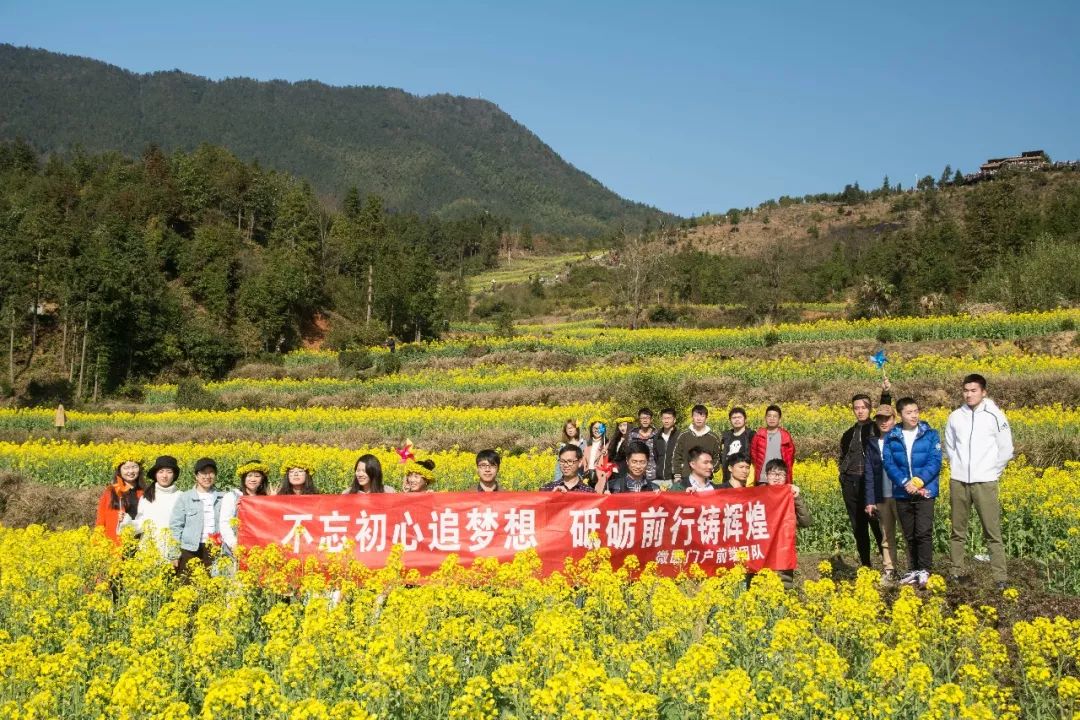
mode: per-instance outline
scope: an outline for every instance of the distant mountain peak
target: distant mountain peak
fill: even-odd
[[[45,152],[65,152],[77,146],[91,152],[115,150],[134,156],[153,143],[167,150],[190,150],[205,142],[226,147],[240,157],[307,178],[321,194],[340,197],[354,184],[364,194],[380,194],[390,209],[448,216],[481,208],[543,232],[594,235],[668,216],[657,209],[625,200],[565,160],[539,138],[489,100],[444,94],[417,96],[400,89],[371,86],[334,87],[317,80],[261,81],[240,77],[213,81],[178,69],[139,74],[96,60],[0,43],[0,139],[24,138]]]

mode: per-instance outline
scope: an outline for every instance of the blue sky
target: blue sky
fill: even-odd
[[[784,194],[836,191],[849,181],[876,188],[885,173],[909,186],[917,174],[939,175],[946,162],[969,172],[988,157],[1042,147],[1056,159],[1080,159],[1080,2],[791,3],[503,2],[204,2],[170,3],[0,0],[0,41],[87,56],[141,72],[176,68],[213,78],[316,79],[335,85],[384,85],[422,94],[445,92],[492,100],[570,161],[623,196],[684,215],[750,205]]]

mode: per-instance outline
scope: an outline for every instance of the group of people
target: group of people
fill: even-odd
[[[856,395],[851,402],[856,422],[841,438],[839,460],[840,486],[862,566],[871,567],[871,534],[877,543],[886,581],[897,581],[896,526],[900,526],[909,553],[909,572],[899,579],[900,583],[926,585],[932,567],[934,514],[943,455],[948,457],[950,474],[949,492],[951,525],[949,574],[952,580],[960,580],[965,572],[968,528],[972,510],[978,514],[988,552],[992,579],[1000,590],[1007,584],[1007,566],[1002,537],[999,480],[1014,451],[1011,430],[1004,414],[987,393],[987,380],[980,374],[968,374],[962,381],[963,404],[950,414],[942,435],[920,418],[919,404],[911,397],[900,398],[893,408],[886,380],[878,408],[871,418],[871,401],[868,395]]]
[[[869,394],[856,394],[851,401],[855,422],[842,436],[838,455],[840,488],[862,566],[872,567],[871,534],[882,560],[883,581],[926,586],[932,566],[934,513],[943,455],[948,455],[950,470],[950,576],[955,581],[964,574],[969,520],[973,509],[980,519],[994,583],[1004,588],[1008,577],[1001,528],[998,480],[1013,454],[1012,434],[1004,414],[988,396],[985,376],[974,373],[963,378],[963,405],[950,414],[944,433],[944,447],[939,432],[921,419],[918,401],[906,396],[892,404],[891,383],[885,378],[876,412]],[[707,492],[756,484],[790,483],[796,452],[791,435],[782,425],[782,408],[772,404],[766,409],[764,426],[754,431],[747,427],[747,413],[741,406],[729,410],[730,428],[718,434],[708,424],[708,408],[694,405],[689,426],[679,431],[674,408],[662,409],[660,427],[653,426],[653,411],[642,407],[634,427],[630,417],[617,417],[610,439],[605,421],[595,417],[587,424],[587,437],[581,438],[576,420],[565,421],[554,480],[541,490],[610,493],[667,490]],[[909,557],[908,572],[900,577],[897,555],[897,525],[904,538]],[[810,525],[810,515],[793,485],[798,527]]]
[[[124,459],[117,465],[113,481],[102,493],[97,507],[96,524],[117,544],[125,528],[129,528],[145,542],[155,543],[162,556],[172,561],[179,573],[186,573],[190,562],[198,561],[209,567],[212,547],[217,544],[226,555],[234,556],[237,540],[235,519],[242,500],[249,496],[318,494],[311,466],[301,459],[289,460],[282,466],[280,482],[271,483],[271,466],[259,460],[248,461],[237,468],[238,487],[225,491],[217,490],[218,468],[214,458],[201,458],[194,463],[194,487],[181,493],[176,483],[182,471],[173,456],[159,456],[147,473],[144,485],[142,462],[134,458]],[[392,493],[398,490],[384,482],[382,466],[376,455],[363,454],[355,462],[351,485],[344,493]],[[428,492],[434,482],[435,461],[410,456],[404,464],[403,492]],[[500,462],[499,455],[490,449],[477,454],[478,490],[498,490],[497,472]]]
[[[587,436],[582,439],[577,420],[569,419],[564,423],[554,480],[542,489],[570,491],[621,492],[625,486],[632,491],[664,489],[674,486],[687,486],[694,473],[693,462],[708,460],[720,471],[723,484],[732,479],[731,464],[742,464],[756,468],[755,482],[764,482],[767,463],[773,460],[782,460],[788,473],[794,468],[795,447],[790,433],[781,426],[782,410],[777,404],[767,407],[764,426],[756,431],[747,428],[747,412],[740,406],[729,411],[730,428],[718,435],[708,424],[709,411],[705,405],[697,404],[691,409],[691,425],[680,431],[675,408],[665,408],[660,412],[660,427],[653,425],[653,411],[647,407],[638,410],[636,426],[631,427],[634,418],[627,416],[616,418],[614,430],[609,437],[607,424],[596,416],[587,423]],[[563,454],[578,454],[578,463],[572,463]],[[714,474],[711,470],[706,479],[712,480]]]
[[[708,424],[709,409],[699,404],[692,407],[690,425],[679,431],[675,409],[663,408],[659,427],[653,425],[653,411],[642,407],[633,426],[633,417],[618,417],[610,438],[604,420],[592,418],[582,439],[575,419],[564,422],[554,480],[540,487],[540,491],[611,494],[670,490],[691,493],[709,493],[758,484],[791,484],[796,453],[791,434],[782,425],[783,410],[775,404],[766,409],[764,427],[749,430],[746,411],[738,406],[729,411],[730,428],[718,434]],[[890,383],[885,379],[876,413],[869,395],[857,394],[851,403],[855,421],[840,440],[839,481],[861,564],[871,567],[871,534],[881,555],[884,581],[925,586],[932,566],[932,529],[944,449],[938,432],[921,419],[917,400],[905,396],[892,405]],[[246,496],[318,494],[309,465],[299,460],[285,462],[279,483],[271,483],[271,467],[256,459],[237,468],[238,487],[224,492],[216,489],[218,470],[215,460],[201,457],[194,465],[194,487],[181,493],[176,486],[181,471],[173,456],[160,456],[147,472],[144,489],[142,464],[134,457],[118,463],[113,481],[100,498],[96,523],[116,542],[125,527],[157,547],[183,574],[192,560],[208,564],[214,543],[231,556],[236,546],[235,522],[239,505]],[[1004,587],[1007,577],[1001,530],[998,479],[1013,453],[1011,432],[1004,414],[987,395],[985,378],[974,373],[963,379],[964,404],[950,415],[943,436],[951,471],[951,574],[956,578],[963,572],[968,524],[972,507],[979,516],[995,582]],[[356,460],[348,494],[398,492],[385,481],[379,458],[367,453]],[[435,482],[435,462],[404,453],[403,492],[430,492]],[[499,492],[500,454],[488,448],[476,454],[476,492]],[[792,485],[797,526],[807,527],[812,520],[797,486]],[[909,572],[900,579],[896,537],[899,525],[909,554]]]

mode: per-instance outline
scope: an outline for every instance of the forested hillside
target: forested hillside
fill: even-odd
[[[757,206],[696,218],[644,235],[626,237],[604,255],[568,257],[554,281],[503,283],[482,294],[474,315],[559,316],[593,307],[611,324],[673,323],[678,324],[753,323],[796,319],[791,304],[815,303],[838,305],[850,315],[865,317],[951,313],[975,303],[1013,310],[1048,309],[1080,303],[1080,171],[1008,172],[993,180],[970,185],[928,180],[917,190],[902,190],[888,184],[868,192],[851,185],[841,193],[766,201]]]
[[[25,139],[44,152],[69,152],[78,146],[88,152],[118,151],[135,157],[152,143],[166,150],[192,150],[204,142],[225,147],[241,158],[308,179],[318,193],[340,199],[350,186],[381,197],[390,209],[454,219],[486,210],[537,231],[594,236],[624,225],[642,226],[647,218],[668,217],[655,209],[626,201],[565,161],[539,138],[489,101],[446,95],[418,97],[397,89],[380,87],[333,87],[317,82],[262,82],[241,78],[214,81],[177,71],[137,74],[94,60],[0,44],[0,140]]]
[[[435,336],[447,317],[461,315],[467,307],[466,274],[494,264],[508,221],[483,212],[452,220],[385,211],[380,196],[347,192],[342,212],[332,211],[317,199],[310,185],[292,176],[246,164],[222,148],[210,146],[168,155],[152,145],[137,161],[115,154],[40,157],[24,143],[0,143],[0,315],[8,336],[9,361],[3,382],[14,384],[47,368],[51,377],[68,377],[86,393],[164,372],[220,376],[240,358],[298,348],[306,327],[336,346],[382,342],[389,332],[408,341]],[[43,358],[41,341],[47,332],[53,343]]]

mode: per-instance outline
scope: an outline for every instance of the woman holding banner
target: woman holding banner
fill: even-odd
[[[382,468],[379,459],[371,454],[364,454],[358,458],[354,466],[354,476],[351,485],[343,494],[388,493],[393,493],[397,492],[395,488],[384,484]]]
[[[319,494],[314,483],[311,469],[305,461],[295,460],[282,466],[283,478],[277,493],[279,495],[312,495]]]
[[[434,474],[435,462],[430,459],[418,460],[414,458],[406,461],[403,491],[407,493],[432,492],[431,486],[435,481]]]
[[[238,467],[236,473],[241,482],[241,487],[230,490],[222,498],[220,514],[221,533],[224,552],[235,558],[235,548],[237,544],[237,538],[234,522],[237,515],[241,500],[246,496],[266,496],[269,482],[269,467],[264,463],[258,460],[252,460]]]

